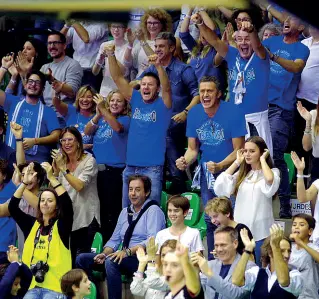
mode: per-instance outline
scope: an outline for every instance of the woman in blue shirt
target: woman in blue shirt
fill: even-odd
[[[128,133],[130,122],[130,109],[123,95],[117,90],[109,93],[106,102],[101,95],[97,94],[93,99],[97,106],[96,114],[87,125],[85,129],[85,134],[93,136],[93,151],[97,161],[99,169],[97,181],[100,201],[101,216],[101,228],[104,240],[108,240],[111,236],[114,230],[120,213],[122,208],[122,173],[126,164],[126,150]]]
[[[86,125],[92,118],[94,116],[96,105],[93,99],[96,93],[94,89],[89,85],[83,85],[77,93],[76,98],[74,105],[64,103],[58,94],[55,95],[52,102],[56,109],[65,119],[67,126],[72,126],[76,127],[82,136],[84,150],[91,150],[93,146],[93,140],[91,136],[85,135],[84,130]]]

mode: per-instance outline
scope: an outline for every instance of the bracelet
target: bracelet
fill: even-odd
[[[55,189],[63,185],[60,183],[59,184],[53,187]]]
[[[133,49],[133,46],[128,45],[127,48],[131,50]]]
[[[134,273],[136,277],[143,278],[144,277],[144,273],[140,271],[137,271]]]
[[[306,175],[302,175],[298,174],[295,176],[298,178],[310,178],[311,175],[310,174]]]
[[[3,66],[0,67],[2,68],[7,71],[8,71],[8,68]]]
[[[35,145],[38,145],[37,139],[39,138],[34,138],[34,141]]]
[[[304,135],[311,135],[311,131],[304,131]]]
[[[251,251],[247,251],[249,250],[244,249],[244,252],[250,255],[254,253]]]
[[[65,24],[64,23],[64,27],[68,29],[72,28],[70,27],[72,26],[69,26]]]
[[[240,167],[241,163],[240,163],[236,160],[233,162],[238,166],[236,167]]]
[[[15,142],[23,142],[23,138],[19,138],[15,140],[17,141]]]
[[[203,24],[203,19],[202,22],[198,24],[195,24],[198,26],[202,26]]]
[[[10,83],[15,84],[16,84],[17,81],[12,79],[10,79]]]
[[[146,45],[148,43],[145,41],[140,41],[140,44],[142,47]]]
[[[111,53],[113,54],[109,54],[107,55],[108,57],[115,56],[115,53]]]
[[[269,10],[272,5],[273,4],[269,4],[266,9],[268,12]]]
[[[95,124],[92,117],[92,119],[91,118],[90,122],[93,126],[97,126],[96,122]]]
[[[191,16],[187,15],[185,15],[185,18],[191,18]]]
[[[182,111],[187,115],[188,115],[188,110],[186,108]]]

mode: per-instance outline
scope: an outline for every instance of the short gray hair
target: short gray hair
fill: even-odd
[[[269,30],[271,31],[277,36],[282,34],[282,27],[281,25],[277,25],[273,23],[267,23],[260,29],[258,35],[260,40],[262,41],[265,30]]]
[[[218,234],[219,233],[225,233],[229,234],[230,237],[232,242],[235,242],[233,241],[238,240],[238,234],[237,230],[232,227],[228,226],[221,226],[219,227],[215,230],[214,235]]]

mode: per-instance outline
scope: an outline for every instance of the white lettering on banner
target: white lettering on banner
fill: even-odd
[[[311,209],[310,202],[305,203],[301,203],[296,199],[291,199],[291,208],[292,214],[293,216],[300,213],[311,215]]]
[[[156,122],[156,111],[154,111],[146,113],[142,113],[139,108],[136,108],[132,117],[134,119],[138,119],[147,122]]]

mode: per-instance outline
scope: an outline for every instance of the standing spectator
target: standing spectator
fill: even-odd
[[[83,146],[82,137],[78,130],[74,127],[67,127],[62,130],[60,137],[60,153],[56,150],[51,154],[54,159],[54,166],[56,170],[55,174],[59,176],[59,180],[68,193],[72,201],[74,214],[71,238],[71,253],[74,262],[77,255],[81,253],[90,251],[91,246],[95,234],[98,229],[100,221],[100,208],[97,189],[97,173],[98,171],[95,159],[91,154],[84,152]]]
[[[319,248],[315,243],[310,242],[310,238],[315,228],[316,220],[312,216],[304,214],[298,214],[293,216],[292,221],[293,221],[291,230],[290,239],[295,242],[292,247],[292,250],[289,262],[290,265],[300,271],[301,274],[304,281],[304,287],[298,299],[310,299],[308,298],[318,299],[319,297],[318,293],[319,277],[318,267],[319,257]]]
[[[25,94],[26,92],[25,98],[21,101],[20,97],[7,94],[0,90],[0,104],[8,114],[8,122],[15,122],[23,126],[23,138],[22,140],[24,149],[26,152],[26,158],[29,160],[41,162],[50,160],[50,151],[58,140],[60,132],[60,126],[53,110],[42,103],[40,100],[45,84],[45,77],[40,71],[33,71],[26,76]],[[13,139],[13,135],[7,128],[6,140],[6,144],[15,149],[16,145]]]
[[[138,261],[136,256],[136,252],[141,246],[145,248],[148,239],[155,236],[159,231],[165,227],[165,216],[155,201],[150,199],[152,183],[149,177],[136,175],[130,177],[128,182],[129,186],[129,196],[131,204],[129,207],[123,209],[120,215],[115,229],[111,238],[107,241],[101,254],[88,253],[79,255],[76,261],[77,267],[84,269],[90,278],[95,264],[102,265],[105,261],[106,281],[108,288],[108,299],[121,299],[122,287],[121,274],[123,273],[131,275],[138,269]]]
[[[124,66],[125,62],[124,55],[127,48],[133,46],[133,42],[130,38],[132,32],[127,30],[128,43],[125,39],[126,28],[125,24],[119,23],[110,23],[110,30],[113,40],[111,41],[103,42],[100,46],[96,59],[92,69],[92,73],[97,77],[102,69],[103,79],[101,84],[99,88],[99,94],[101,94],[105,99],[112,90],[116,89],[116,85],[111,77],[109,67],[108,58],[105,52],[105,47],[108,45],[115,45],[115,55],[120,66],[123,74],[125,78],[128,78],[129,72]]]
[[[81,66],[83,71],[83,75],[81,85],[91,85],[96,91],[100,88],[102,77],[100,76],[94,76],[91,71],[93,66],[101,44],[102,43],[108,40],[108,29],[106,23],[91,22],[81,21],[83,22],[78,22],[74,20],[67,20],[64,25],[60,32],[66,37],[67,44],[71,43],[74,50],[73,59],[77,61]]]
[[[298,100],[305,109],[311,112],[312,116],[312,120],[314,124],[319,95],[319,88],[317,84],[319,77],[319,30],[310,25],[309,29],[310,37],[303,40],[300,42],[309,48],[310,54],[306,64],[302,72],[296,96]],[[300,111],[297,106],[298,113],[295,114],[295,136],[294,140],[295,140],[296,151],[298,155],[304,157],[306,165],[305,171],[309,173],[310,171],[310,166],[312,165],[312,171],[319,167],[319,163],[315,164],[311,163],[311,152],[309,148],[305,150],[304,139],[311,140],[311,135],[314,140],[316,139],[316,130],[312,131],[312,135],[304,134],[304,129],[306,125],[306,121],[300,113]],[[312,155],[319,157],[314,146],[313,149]],[[312,181],[319,177],[319,173],[316,177],[312,177]]]
[[[81,85],[82,75],[83,77],[83,71],[79,63],[73,59],[67,56],[65,52],[66,48],[66,39],[64,35],[59,32],[53,32],[48,37],[47,44],[48,52],[53,61],[42,66],[40,70],[44,73],[49,74],[50,80],[46,83],[43,95],[45,103],[50,107],[53,105],[52,102],[53,92],[61,93],[61,99],[68,104],[72,104],[74,101],[76,93]],[[62,125],[65,126],[65,122],[58,113],[59,120]]]
[[[84,134],[85,125],[91,120],[94,115],[96,105],[93,99],[96,93],[94,89],[89,85],[83,85],[77,93],[75,102],[73,105],[64,103],[61,99],[60,94],[55,94],[53,98],[52,102],[57,112],[63,116],[66,122],[66,126],[74,126],[81,133],[83,142],[83,146],[85,150],[92,150],[93,144],[92,137]]]
[[[177,168],[175,162],[185,152],[186,134],[186,120],[188,112],[194,106],[199,103],[198,85],[194,70],[188,65],[180,61],[172,55],[176,47],[176,39],[172,33],[168,32],[162,32],[155,38],[155,52],[159,58],[160,64],[165,70],[171,84],[172,96],[172,117],[168,130],[166,140],[166,161],[168,168],[168,170],[172,183],[170,190],[171,194],[180,194],[186,191],[186,187],[185,182],[186,178],[184,173]],[[151,66],[142,73],[141,78],[147,73],[159,74],[155,66]]]
[[[218,54],[225,58],[229,69],[228,76],[229,82],[230,100],[236,107],[236,114],[241,114],[245,119],[248,132],[247,137],[252,136],[261,136],[265,141],[272,155],[272,143],[268,118],[268,104],[269,68],[269,56],[264,48],[261,44],[255,28],[256,24],[252,23],[251,19],[247,17],[237,21],[238,30],[236,36],[236,40],[237,48],[232,47],[225,42],[219,39],[216,33],[208,28],[202,19],[201,14],[194,14],[192,19],[199,27],[201,35],[215,48]]]
[[[272,207],[272,198],[278,190],[280,182],[280,174],[278,169],[273,167],[273,163],[266,144],[262,138],[255,136],[246,140],[244,149],[237,151],[237,158],[230,167],[217,178],[214,187],[215,193],[219,196],[225,196],[230,197],[233,193],[236,197],[236,202],[234,212],[234,220],[240,223],[247,225],[255,239],[257,243],[256,248],[256,263],[260,265],[260,248],[265,238],[269,236],[269,227],[274,223],[274,219]]]
[[[53,189],[44,189],[39,198],[37,217],[33,217],[22,212],[19,207],[20,200],[25,189],[32,181],[36,174],[31,175],[32,164],[29,165],[22,182],[14,194],[9,204],[9,210],[11,215],[21,228],[25,236],[26,240],[22,257],[22,261],[32,270],[33,278],[29,289],[24,298],[29,299],[56,298],[61,295],[60,281],[62,276],[71,269],[70,236],[72,228],[73,216],[72,202],[67,192],[53,174],[52,167],[48,162],[43,162],[42,165],[45,169],[47,173],[47,177]]]
[[[288,171],[284,156],[291,138],[294,125],[294,114],[296,99],[296,93],[303,68],[304,68],[309,55],[309,49],[297,40],[304,27],[301,21],[297,18],[292,16],[288,16],[285,21],[283,27],[283,36],[277,36],[264,40],[263,44],[269,49],[271,62],[270,67],[270,75],[268,99],[269,103],[269,120],[271,133],[274,149],[273,155],[275,166],[280,170],[281,176],[281,182],[278,193],[280,201],[280,218],[291,218],[290,196],[291,192],[289,182]]]
[[[125,169],[127,141],[130,122],[130,111],[128,102],[124,98],[116,89],[108,95],[106,102],[101,95],[96,95],[93,100],[97,103],[97,113],[86,126],[86,131],[89,135],[93,135],[93,150],[99,169],[97,180],[98,192],[100,201],[101,221],[101,228],[104,241],[108,240],[111,236],[114,230],[120,213],[122,209],[123,170]]]
[[[189,227],[185,225],[184,221],[189,212],[190,206],[189,200],[183,196],[175,195],[170,198],[167,202],[167,215],[170,222],[171,222],[171,226],[157,233],[155,241],[159,248],[163,245],[165,241],[175,239],[185,246],[189,248],[189,253],[196,252],[204,252],[204,247],[202,243],[200,234],[198,229]]]
[[[240,117],[238,119],[234,112],[233,105],[220,100],[221,92],[219,89],[219,83],[215,77],[203,77],[199,84],[199,91],[201,104],[197,105],[190,111],[187,121],[187,129],[186,134],[188,138],[188,147],[185,154],[176,160],[176,165],[182,172],[198,158],[198,154],[201,153],[199,164],[200,164],[200,183],[202,203],[206,207],[208,200],[216,196],[213,190],[213,185],[215,178],[235,160],[236,153],[244,144],[244,137],[246,133],[244,118]],[[211,222],[209,217],[205,215],[205,220],[207,227],[208,259],[213,259],[211,252],[214,248],[214,237],[213,233],[216,228]],[[231,114],[232,118],[226,117]]]
[[[111,75],[119,90],[126,100],[129,101],[132,109],[132,117],[128,137],[126,167],[123,173],[123,207],[128,206],[128,176],[135,174],[147,175],[152,180],[152,190],[151,199],[156,200],[159,204],[161,196],[163,173],[163,167],[165,154],[167,130],[170,123],[172,102],[171,87],[169,80],[165,71],[160,63],[160,59],[156,54],[149,57],[150,63],[155,65],[158,75],[151,73],[145,73],[141,81],[141,91],[139,92],[133,89],[124,78],[118,65],[114,53],[114,46],[109,46],[108,51]],[[159,97],[160,88],[162,92],[162,97]],[[137,153],[136,149],[139,149]]]

